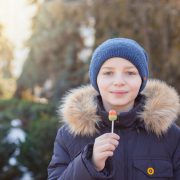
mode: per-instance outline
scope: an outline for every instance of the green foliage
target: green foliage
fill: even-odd
[[[39,119],[48,120],[52,118],[50,117],[56,117],[56,108],[55,104],[42,104],[28,101],[24,100],[19,101],[18,99],[13,99],[9,100],[0,100],[0,109],[2,112],[0,115],[0,121],[4,123],[10,123],[11,120],[16,118],[21,119],[23,128],[24,129],[26,130],[30,126],[31,122],[37,120],[35,119]]]
[[[18,166],[7,166],[7,169],[0,174],[0,179],[3,180],[11,180],[9,179],[13,180],[17,180],[22,176],[22,172],[20,171]]]
[[[7,136],[10,129],[10,125],[8,123],[6,124],[1,123],[0,128],[0,162],[0,179],[5,180],[13,179],[19,178],[22,174],[22,173],[19,168],[19,167],[15,165],[13,166],[12,167],[9,163],[10,156],[11,157],[15,151],[17,147],[17,145],[11,142],[8,142],[6,139]]]
[[[4,170],[4,169],[7,165],[8,168],[8,161],[11,156],[14,152],[16,148],[16,145],[14,144],[12,144],[6,141],[5,137],[7,136],[8,132],[10,127],[6,125],[4,126],[3,127],[1,123],[0,130],[0,157],[1,157],[0,160],[0,180],[1,178],[1,174],[3,174]]]
[[[0,129],[0,157],[1,155],[0,162],[0,179],[12,179],[18,177],[19,179],[22,174],[20,166],[23,166],[27,168],[27,170],[31,172],[34,179],[47,179],[47,167],[50,161],[52,155],[53,149],[53,145],[55,137],[57,130],[60,126],[59,121],[56,114],[56,104],[42,104],[26,101],[20,101],[16,99],[12,99],[10,100],[0,100],[0,120],[1,124]],[[26,138],[24,142],[21,142],[20,145],[8,142],[4,139],[7,135],[11,126],[11,119],[20,119],[22,123],[22,130],[24,130],[26,134]],[[14,152],[17,147],[20,148],[20,153],[17,157],[17,165],[13,166],[8,164],[8,160]],[[7,168],[5,172],[4,170],[5,166]]]
[[[53,149],[52,149],[58,125],[57,124],[57,120],[52,118],[48,121],[49,120],[43,120],[43,119],[32,122],[31,126],[30,127],[27,132],[27,137],[25,142],[20,144],[20,148],[21,152],[19,156],[18,157],[18,161],[23,165],[28,168],[28,170],[32,172],[33,174],[33,178],[36,179],[47,179],[47,167],[51,158]]]

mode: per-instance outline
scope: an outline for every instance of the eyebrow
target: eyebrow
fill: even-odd
[[[114,67],[102,67],[102,69],[114,69]]]
[[[133,66],[128,66],[124,68],[127,69],[135,69],[136,71],[137,68]]]

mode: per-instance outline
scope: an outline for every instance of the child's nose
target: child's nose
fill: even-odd
[[[124,85],[125,84],[125,80],[122,74],[119,74],[115,76],[114,79],[114,83],[112,84],[117,85],[119,86],[120,85]]]

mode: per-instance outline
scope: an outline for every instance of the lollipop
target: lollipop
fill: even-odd
[[[109,116],[108,117],[110,121],[112,121],[111,131],[113,134],[114,130],[114,121],[117,120],[117,114],[115,110],[110,110],[109,112]]]

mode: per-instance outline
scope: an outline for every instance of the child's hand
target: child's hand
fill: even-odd
[[[96,138],[95,141],[93,149],[92,161],[98,171],[100,171],[104,169],[106,160],[108,157],[113,156],[113,153],[117,146],[118,146],[120,137],[117,134],[113,133],[106,133]]]

